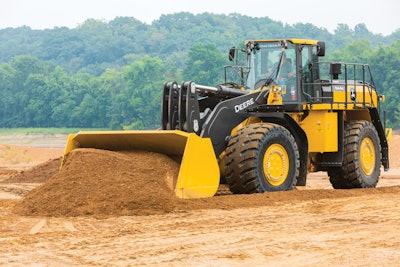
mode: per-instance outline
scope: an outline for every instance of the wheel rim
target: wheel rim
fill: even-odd
[[[373,142],[370,138],[364,138],[361,143],[360,152],[360,159],[361,167],[363,171],[366,175],[371,175],[373,172],[375,168],[375,159],[376,161],[375,148]]]
[[[286,179],[289,172],[289,160],[288,153],[282,145],[278,144],[274,144],[269,146],[265,153],[263,161],[263,169],[265,177],[268,183],[274,186],[279,186],[283,184]]]

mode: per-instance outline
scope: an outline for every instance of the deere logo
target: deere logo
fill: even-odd
[[[254,99],[252,98],[248,100],[247,100],[244,102],[240,104],[236,105],[235,105],[234,109],[235,107],[235,113],[237,113],[254,104]]]

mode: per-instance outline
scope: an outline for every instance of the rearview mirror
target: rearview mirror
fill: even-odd
[[[236,48],[234,46],[230,48],[229,53],[229,61],[233,61],[235,57],[235,52]]]
[[[324,55],[325,57],[325,42],[321,41],[318,42],[318,47],[317,56],[323,57]]]

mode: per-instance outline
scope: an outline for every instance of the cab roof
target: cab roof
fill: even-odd
[[[254,42],[262,43],[275,42],[279,42],[284,41],[289,42],[295,44],[299,44],[314,45],[318,45],[318,40],[303,39],[291,38],[286,38],[281,39],[275,39],[257,40],[248,40],[244,43],[247,43],[251,41]]]

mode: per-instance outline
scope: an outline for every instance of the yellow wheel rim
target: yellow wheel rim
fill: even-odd
[[[366,175],[371,175],[373,172],[375,168],[375,159],[376,161],[375,148],[373,142],[370,138],[364,138],[361,143],[360,152],[360,159],[361,167],[363,171]]]
[[[282,185],[287,178],[289,171],[289,159],[288,154],[286,150],[282,145],[278,144],[273,144],[266,150],[263,161],[263,169],[265,177],[268,183],[274,186],[278,186]]]

